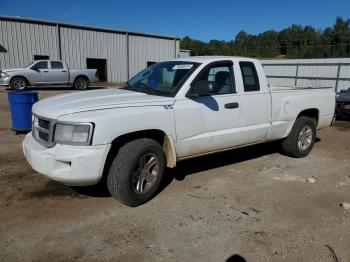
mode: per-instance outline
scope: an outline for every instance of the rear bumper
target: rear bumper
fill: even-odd
[[[51,148],[44,147],[33,138],[32,133],[28,133],[23,142],[23,152],[28,162],[34,170],[52,179],[67,185],[84,186],[93,185],[98,183],[102,176],[105,161],[111,144],[94,146],[80,146],[60,145],[58,144]]]

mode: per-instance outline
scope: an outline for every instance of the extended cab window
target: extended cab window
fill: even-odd
[[[63,63],[59,61],[52,61],[51,64],[51,69],[63,69]]]
[[[251,62],[239,62],[242,75],[244,87],[244,92],[260,91],[260,87],[259,80],[256,69],[253,63]]]
[[[205,80],[208,81],[212,81],[216,83],[216,87],[215,94],[212,95],[229,94],[235,93],[235,86],[233,76],[233,70],[231,65],[214,65],[204,69],[203,70],[200,74],[200,77],[196,79],[196,82]]]
[[[32,68],[33,69],[47,69],[48,67],[48,62],[46,61],[42,61],[40,62],[39,62],[33,65]]]

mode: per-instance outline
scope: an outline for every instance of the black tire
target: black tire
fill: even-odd
[[[80,91],[83,91],[88,89],[89,85],[89,81],[84,77],[79,77],[75,80],[74,84],[74,88]]]
[[[19,91],[23,91],[27,88],[28,84],[26,79],[23,77],[18,76],[18,77],[16,76],[12,78],[10,83],[10,87],[14,90]]]
[[[309,117],[303,116],[297,118],[288,137],[282,141],[282,148],[285,154],[292,157],[299,158],[304,157],[308,155],[312,149],[316,139],[316,127],[315,120]],[[309,136],[310,138],[305,144],[301,142],[303,139],[299,137],[304,129],[305,130],[312,132]]]
[[[152,139],[142,138],[127,143],[120,148],[111,165],[107,179],[107,186],[110,194],[124,204],[133,207],[138,206],[150,200],[158,191],[162,178],[165,165],[165,155],[161,145]],[[142,193],[137,191],[135,184],[136,180],[139,181],[140,176],[136,175],[141,166],[140,162],[148,156],[155,157],[158,162],[158,175],[157,175],[154,183],[146,190]],[[145,184],[143,182],[139,184]]]

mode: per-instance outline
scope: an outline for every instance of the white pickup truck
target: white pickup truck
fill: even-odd
[[[13,90],[22,91],[31,86],[36,86],[49,85],[72,86],[79,90],[86,90],[90,82],[94,82],[98,81],[96,69],[69,69],[65,61],[61,60],[39,60],[31,63],[27,66],[23,68],[13,69],[7,69],[0,71],[0,86],[10,86]]]
[[[53,179],[68,185],[92,185],[102,181],[106,181],[110,194],[126,205],[137,206],[147,201],[155,195],[162,179],[165,166],[173,169],[178,161],[210,153],[276,140],[280,140],[285,153],[293,157],[304,157],[310,152],[315,141],[317,129],[330,126],[334,118],[335,94],[332,89],[287,88],[269,87],[261,63],[254,59],[234,57],[189,57],[161,62],[143,70],[129,81],[126,86],[120,89],[109,89],[68,94],[45,99],[35,104],[33,108],[33,130],[25,138],[23,144],[24,155],[33,169]]]

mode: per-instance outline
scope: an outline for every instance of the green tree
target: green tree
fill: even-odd
[[[228,55],[271,58],[281,55],[287,56],[289,58],[315,58],[338,57],[350,57],[350,20],[346,20],[338,16],[333,27],[328,27],[323,30],[316,30],[311,26],[303,26],[294,24],[286,28],[279,32],[273,30],[269,30],[257,35],[252,35],[242,30],[235,36],[233,40],[227,42],[219,40],[213,39],[207,43],[192,39],[187,36],[181,40],[181,48],[191,50],[191,55]]]

